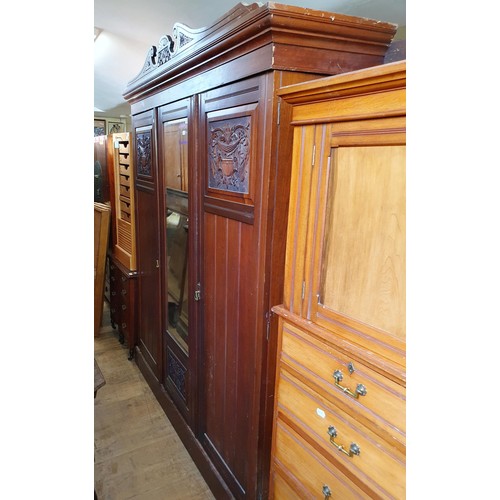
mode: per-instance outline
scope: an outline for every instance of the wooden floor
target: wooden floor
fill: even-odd
[[[128,349],[119,343],[116,331],[111,328],[108,309],[105,304],[101,333],[94,341],[94,356],[107,383],[98,390],[94,403],[94,427],[95,459],[94,474],[95,490],[99,500],[126,500],[215,499],[144,379],[135,362],[127,359]]]

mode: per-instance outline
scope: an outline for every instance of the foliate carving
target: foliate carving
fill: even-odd
[[[148,52],[145,63],[141,72],[137,78],[170,61],[176,54],[178,52],[195,40],[196,34],[199,30],[193,30],[179,23],[176,23],[173,28],[172,36],[168,35],[164,35],[160,39],[157,47],[153,45]]]
[[[175,41],[170,35],[166,35],[161,38],[159,42],[158,55],[158,66],[162,65],[170,60],[173,54]]]
[[[146,131],[144,132],[138,132],[136,136],[137,140],[136,141],[137,146],[136,153],[136,159],[137,171],[139,175],[145,175],[151,177],[152,173],[151,139],[151,131]]]
[[[184,46],[193,40],[193,38],[188,36],[181,32],[179,34],[179,47],[183,47]]]
[[[156,64],[156,60],[157,50],[155,46],[151,46],[151,47],[148,54],[147,62],[148,66],[155,66]]]
[[[177,358],[172,353],[168,348],[167,350],[167,375],[174,385],[185,402],[186,400],[186,386],[185,382],[186,374],[186,370]]]
[[[209,164],[208,187],[228,191],[249,194],[250,135],[251,129],[251,120],[249,116],[224,120],[210,122],[208,133],[208,154]]]
[[[188,36],[183,30],[187,29],[178,23],[174,27],[172,36],[168,35],[163,36],[159,41],[158,56],[158,67],[170,60],[176,53],[180,49],[195,39],[192,36]]]

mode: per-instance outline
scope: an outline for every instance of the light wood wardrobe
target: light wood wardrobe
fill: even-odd
[[[405,499],[406,414],[405,273],[405,225],[406,61],[401,61],[282,88],[278,93],[289,111],[294,132],[283,304],[272,308],[279,319],[277,381],[274,416],[270,492],[271,498],[316,498],[335,499],[366,498]]]

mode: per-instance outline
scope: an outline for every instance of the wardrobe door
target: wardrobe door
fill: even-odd
[[[191,331],[194,326],[190,318],[190,311],[194,297],[191,273],[196,277],[196,269],[191,269],[190,258],[192,254],[192,237],[195,218],[190,215],[191,197],[189,170],[190,160],[191,115],[191,99],[184,99],[161,107],[158,112],[159,134],[159,155],[163,181],[161,205],[164,243],[162,276],[164,293],[162,299],[162,305],[164,313],[164,338],[165,368],[164,385],[184,418],[191,424],[191,408],[192,392],[190,386],[190,346],[193,335]]]
[[[319,177],[315,189],[318,194],[317,202],[311,213],[311,221],[315,218],[318,233],[323,239],[312,240],[310,255],[306,259],[304,314],[309,320],[329,330],[343,324],[342,336],[400,364],[404,364],[406,336],[405,292],[406,288],[405,275],[406,256],[405,239],[405,193],[406,149],[403,137],[394,131],[404,130],[405,122],[403,116],[384,120],[373,120],[367,124],[348,122],[336,124],[332,129],[331,147],[323,178]],[[371,137],[364,131],[369,127],[374,130]],[[313,271],[309,276],[307,272],[309,262]]]
[[[262,126],[264,111],[261,95],[264,78],[255,78],[208,92],[201,96],[202,154],[206,158],[202,168],[202,253],[203,275],[201,290],[203,313],[203,358],[202,397],[204,413],[202,420],[201,440],[211,459],[237,498],[254,494],[247,489],[255,484],[257,453],[259,403],[263,326],[263,233],[261,225],[262,191],[266,183],[263,156],[265,137]]]
[[[154,110],[133,116],[135,168],[137,265],[139,274],[138,287],[138,347],[156,377],[160,380],[162,369],[161,334],[160,269],[160,253],[158,199],[159,195],[157,162],[155,158],[155,127]]]

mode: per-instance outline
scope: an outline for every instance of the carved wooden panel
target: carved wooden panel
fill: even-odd
[[[251,131],[251,121],[249,116],[209,122],[208,133],[208,187],[221,190],[249,194],[249,174]]]
[[[206,113],[207,155],[204,204],[205,209],[222,216],[229,217],[252,224],[254,219],[254,205],[256,174],[258,170],[258,159],[256,152],[259,146],[256,139],[256,134],[259,109],[257,103],[234,105],[220,111],[211,111]],[[255,97],[255,87],[251,86],[249,90],[249,95],[243,97]],[[240,104],[234,99],[234,104]]]
[[[136,137],[136,158],[137,172],[138,176],[152,177],[152,151],[151,130],[146,130],[144,131],[138,131]]]
[[[182,398],[185,403],[187,399],[186,390],[186,375],[187,369],[169,348],[167,348],[167,377],[176,389],[178,393]]]

